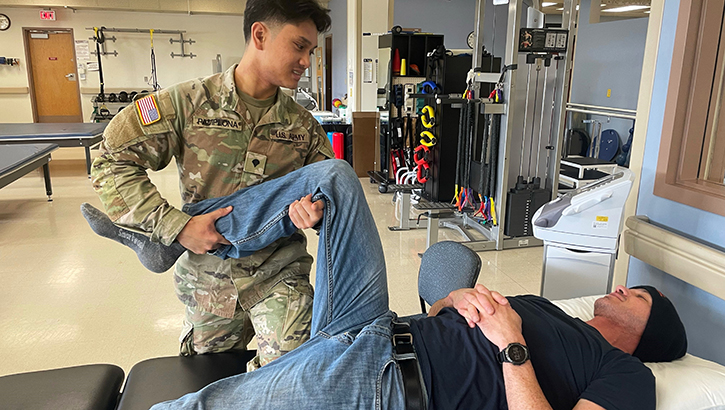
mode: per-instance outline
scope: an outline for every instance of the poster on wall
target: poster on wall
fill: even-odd
[[[99,71],[99,67],[98,62],[92,61],[90,61],[86,63],[87,69],[87,71]]]
[[[90,60],[90,56],[89,41],[87,40],[75,40],[75,45],[76,57],[77,61],[85,61]]]
[[[363,61],[363,82],[366,83],[372,83],[373,75],[373,63],[372,59],[366,57]]]

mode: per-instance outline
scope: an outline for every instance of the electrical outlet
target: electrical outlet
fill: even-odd
[[[144,83],[148,83],[148,77],[146,76],[142,77],[144,78]]]

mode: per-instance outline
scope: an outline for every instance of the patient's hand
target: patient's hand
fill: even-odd
[[[484,316],[494,314],[499,306],[504,306],[508,305],[508,300],[498,292],[493,292],[481,284],[477,284],[473,289],[460,289],[452,292],[447,296],[450,302],[450,306],[454,308],[466,319],[469,326],[474,327]]]
[[[297,228],[302,229],[306,229],[314,227],[322,219],[324,207],[324,201],[320,200],[312,203],[312,195],[310,194],[292,203],[289,208],[289,217]]]
[[[476,324],[487,339],[496,345],[501,350],[513,342],[524,343],[522,332],[522,321],[520,317],[512,307],[508,305],[497,305],[495,313],[490,315],[480,314],[480,320]]]

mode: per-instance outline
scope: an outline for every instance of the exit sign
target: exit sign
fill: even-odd
[[[51,10],[41,10],[40,13],[40,19],[43,20],[55,21],[56,20],[56,16],[55,11]]]

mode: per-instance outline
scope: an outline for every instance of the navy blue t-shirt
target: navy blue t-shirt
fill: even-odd
[[[609,410],[642,410],[655,409],[655,380],[650,370],[637,359],[610,345],[597,330],[578,319],[572,318],[546,299],[531,295],[507,298],[512,307],[522,319],[522,329],[537,378],[543,392],[553,409],[571,410],[580,399],[587,399]],[[411,322],[411,331],[429,398],[429,409],[507,409],[502,367],[497,361],[498,348],[486,339],[478,328],[469,328],[464,318],[451,308],[445,308],[436,316]]]

